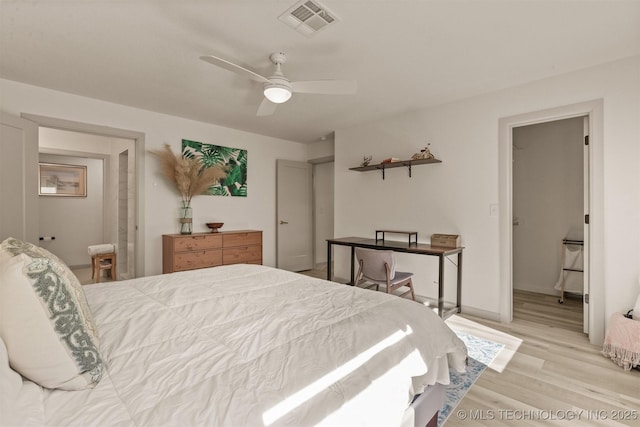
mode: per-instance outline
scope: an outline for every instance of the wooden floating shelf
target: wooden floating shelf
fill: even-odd
[[[442,161],[434,158],[432,159],[404,160],[388,163],[380,163],[366,166],[354,167],[348,169],[355,171],[362,172],[374,170],[381,170],[383,179],[385,178],[385,170],[394,168],[403,167],[407,167],[409,171],[409,177],[411,177],[411,169],[413,165],[418,165],[438,163],[442,163]]]

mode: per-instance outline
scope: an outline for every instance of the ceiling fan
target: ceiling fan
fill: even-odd
[[[286,61],[286,57],[284,53],[272,53],[269,57],[275,68],[273,75],[267,78],[239,65],[233,63],[221,58],[211,55],[205,55],[200,57],[200,59],[253,80],[264,84],[264,98],[257,111],[257,116],[266,116],[274,113],[277,105],[288,101],[293,93],[336,94],[352,94],[356,92],[357,88],[357,82],[350,80],[331,80],[297,81],[293,82],[286,78],[282,72],[281,67]]]

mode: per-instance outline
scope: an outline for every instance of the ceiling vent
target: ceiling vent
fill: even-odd
[[[339,21],[336,15],[328,10],[324,5],[315,0],[303,0],[290,8],[277,18],[304,35],[308,37],[312,36],[317,32]]]

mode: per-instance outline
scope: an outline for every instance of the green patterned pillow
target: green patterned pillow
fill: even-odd
[[[9,238],[0,244],[0,336],[6,345],[12,368],[27,378],[44,387],[71,390],[92,388],[102,377],[102,362],[99,352],[98,337],[82,287],[75,276],[59,258],[42,248],[13,238]]]

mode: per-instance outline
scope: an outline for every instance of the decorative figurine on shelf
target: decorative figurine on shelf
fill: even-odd
[[[430,148],[430,143],[428,143],[426,147],[422,149],[419,153],[415,153],[411,158],[411,160],[432,159],[436,157],[431,153]]]
[[[363,161],[361,164],[362,167],[365,167],[369,165],[372,159],[372,156],[370,155],[368,156],[364,156]]]
[[[424,152],[425,157],[423,158],[428,159],[435,159],[435,156],[431,153],[430,148],[430,143],[428,143],[426,148],[420,152]]]

